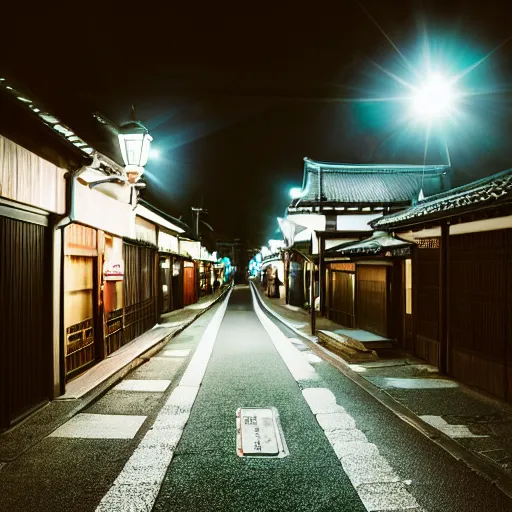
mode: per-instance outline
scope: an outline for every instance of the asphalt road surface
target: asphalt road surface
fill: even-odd
[[[133,372],[91,406],[20,457],[0,469],[0,511],[118,511],[143,510],[170,511],[365,511],[403,510],[442,511],[511,511],[512,500],[400,419],[328,363],[315,356],[282,325],[278,325],[262,312],[247,286],[235,287],[228,302],[218,305],[175,338],[160,353]],[[236,413],[240,407],[275,407],[287,450],[285,457],[246,457],[238,455]]]

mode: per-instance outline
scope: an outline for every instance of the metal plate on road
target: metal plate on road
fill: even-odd
[[[277,409],[269,407],[267,408],[241,408],[237,410],[238,453],[240,456],[261,457],[281,457],[287,455],[287,452],[283,437],[278,423]]]

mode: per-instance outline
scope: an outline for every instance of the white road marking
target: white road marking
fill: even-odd
[[[64,424],[51,433],[48,437],[95,439],[133,439],[147,417],[148,416],[115,415],[79,413]]]
[[[295,338],[291,337],[293,338],[288,338],[288,340],[296,346],[299,347],[306,347],[306,345],[301,341],[297,338]]]
[[[310,363],[319,363],[323,361],[322,359],[315,354],[309,351],[304,351],[303,353],[302,351],[302,356],[306,358],[306,360]]]
[[[344,470],[368,511],[420,510],[419,505],[386,460],[379,452],[377,446],[369,442],[364,433],[357,428],[355,420],[343,407],[337,404],[335,396],[329,389],[305,387],[302,391],[304,397],[336,454]],[[317,372],[305,359],[300,351],[292,345],[280,330],[262,311],[256,299],[254,290],[251,289],[254,309],[264,328],[297,382],[307,380],[321,380]],[[298,358],[302,359],[302,365],[298,362]]]
[[[253,300],[254,310],[263,326],[273,343],[295,380],[299,382],[305,381],[318,380],[319,377],[315,369],[305,360],[300,351],[295,348],[282,333],[278,327],[263,313],[256,301],[254,294],[255,292],[251,289]]]
[[[400,481],[399,482],[374,483],[359,486],[358,493],[368,511],[379,511],[383,510],[390,511],[421,510],[417,502]]]
[[[179,384],[174,390],[158,414],[153,426],[146,434],[109,490],[102,499],[96,510],[100,512],[139,512],[152,510],[166,472],[190,415],[196,397],[230,298],[231,290],[204,332],[186,371]],[[191,373],[196,371],[201,372],[200,377]]]
[[[439,430],[446,435],[452,438],[485,438],[490,436],[484,435],[477,435],[472,433],[467,426],[463,425],[456,425],[448,424],[442,417],[438,416],[426,415],[422,415],[424,416],[419,416],[422,420]]]
[[[164,392],[168,388],[171,383],[171,380],[145,380],[139,379],[135,380],[125,379],[113,388],[113,390],[118,391],[124,391],[147,392]]]
[[[187,349],[182,350],[176,349],[169,349],[163,351],[158,355],[161,357],[178,357],[183,358],[188,356],[190,352],[191,351]]]

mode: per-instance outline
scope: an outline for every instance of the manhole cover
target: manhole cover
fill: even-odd
[[[289,454],[280,425],[277,409],[273,407],[263,408],[249,408],[241,408],[237,410],[237,452],[239,456],[252,457],[283,457]]]

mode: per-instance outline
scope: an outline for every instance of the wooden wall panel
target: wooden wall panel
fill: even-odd
[[[41,158],[6,138],[0,135],[0,196],[56,213],[65,213],[65,193],[66,181],[64,177],[66,171]]]
[[[439,289],[440,269],[439,262],[440,254],[439,249],[427,249],[416,249],[415,267],[413,270],[415,274],[416,291],[412,290],[416,295],[414,318],[415,322],[416,334],[414,342],[414,354],[432,365],[439,366],[440,360],[439,301]]]
[[[95,257],[75,256],[65,256],[64,267],[64,315],[66,375],[68,379],[73,377],[85,370],[96,361],[95,330]]]
[[[157,288],[155,280],[156,264],[156,251],[152,248],[130,244],[125,242],[123,246],[125,266],[124,289],[125,318],[124,327],[124,343],[131,341],[145,332],[155,324],[157,303],[156,298]]]
[[[48,400],[50,387],[49,383],[51,372],[53,351],[51,333],[51,300],[49,300],[50,287],[48,258],[49,252],[49,234],[47,228],[42,226],[0,217],[0,327],[2,331],[0,338],[0,427],[5,427],[23,416],[34,408]]]
[[[387,313],[387,304],[388,300],[387,287],[387,267],[383,266],[369,265],[368,266],[358,265],[356,272],[356,288],[357,292],[356,301],[356,318],[358,328],[386,337],[388,336]]]
[[[449,341],[452,351],[451,371],[455,377],[466,383],[480,388],[502,398],[506,398],[507,380],[507,354],[509,327],[508,306],[512,292],[508,286],[508,234],[506,230],[455,235],[450,237],[449,308]]]
[[[330,277],[329,288],[329,296],[328,315],[330,319],[344,326],[351,328],[355,326],[354,303],[354,273],[336,271],[334,270],[329,273]]]
[[[191,266],[184,266],[184,306],[192,304],[196,302],[196,289],[195,276],[196,278],[195,265]]]

